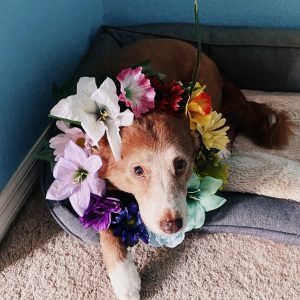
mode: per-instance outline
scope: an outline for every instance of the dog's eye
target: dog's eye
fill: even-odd
[[[175,159],[174,162],[174,166],[176,173],[180,173],[179,174],[184,172],[187,166],[187,161],[183,159]]]
[[[138,166],[137,166],[132,170],[134,170],[134,174],[137,176],[139,176],[139,177],[144,175],[144,171],[142,167]]]

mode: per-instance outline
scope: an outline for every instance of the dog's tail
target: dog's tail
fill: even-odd
[[[232,134],[241,133],[250,138],[258,145],[268,148],[273,148],[278,149],[282,148],[288,144],[289,137],[291,134],[291,123],[289,118],[286,113],[276,111],[265,104],[258,103],[247,101],[243,93],[232,84],[228,80],[224,79],[224,84],[222,93],[223,95],[223,103],[221,112],[223,113],[232,129]]]

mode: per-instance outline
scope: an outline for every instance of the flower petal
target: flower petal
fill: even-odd
[[[116,118],[120,112],[120,108],[118,104],[118,98],[115,84],[112,79],[108,78],[106,78],[99,88],[91,95],[91,99],[93,99],[97,104],[99,109],[105,109],[111,118]]]
[[[100,157],[101,156],[95,155],[91,155],[84,163],[83,165],[84,169],[90,173],[94,173],[98,171],[101,167],[102,165],[102,161]]]
[[[83,94],[79,95],[73,95],[59,101],[50,111],[50,115],[60,118],[81,122],[93,119],[96,119],[96,113],[98,110],[97,104],[92,100],[88,97]]]
[[[185,231],[189,231],[193,229],[198,229],[203,226],[205,219],[205,211],[199,201],[188,201],[188,221]]]
[[[60,180],[55,180],[51,185],[48,190],[46,195],[46,199],[51,200],[63,200],[68,198],[71,194],[73,190],[70,184],[66,182],[58,181]]]
[[[92,141],[92,145],[95,146],[95,145],[98,146],[98,143],[105,133],[105,130],[106,128],[103,122],[102,121],[98,122],[97,121],[95,122],[85,122],[81,124],[83,128],[86,132],[88,136]]]
[[[78,94],[81,93],[86,95],[87,97],[91,97],[92,93],[97,89],[96,81],[94,77],[83,77],[81,78],[80,78],[77,84],[77,92]]]
[[[110,213],[107,213],[103,214],[102,218],[99,219],[97,223],[93,225],[93,228],[99,231],[102,230],[106,230],[110,226],[111,220],[111,215]]]
[[[107,139],[108,141],[114,157],[117,162],[121,157],[121,138],[119,132],[120,131],[119,128],[114,120],[110,120],[106,122],[107,129],[106,134],[107,132]]]
[[[206,197],[200,200],[201,205],[203,206],[206,212],[216,209],[223,205],[226,201],[226,199],[216,195],[212,195],[207,197]]]
[[[80,187],[77,192],[73,193],[69,198],[71,205],[78,215],[82,217],[86,209],[88,208],[90,200],[90,190],[88,184],[86,180],[85,180],[81,183]]]
[[[77,169],[78,171],[78,165],[75,163],[66,159],[62,157],[58,160],[58,161],[54,167],[53,172],[53,174],[54,178],[60,180],[60,181],[69,182],[71,183],[73,181],[73,177],[76,171]]]
[[[89,178],[85,179],[87,180],[91,193],[99,196],[103,196],[106,192],[106,181],[103,179],[99,178],[97,173],[94,174],[87,177]]]
[[[199,188],[200,184],[200,180],[198,176],[193,172],[192,175],[189,180],[187,184],[188,188],[189,189],[193,190],[197,190]]]
[[[66,133],[69,128],[69,125],[66,123],[60,120],[56,122],[56,125],[58,129],[65,133]]]
[[[87,153],[79,146],[74,143],[73,141],[70,141],[66,144],[64,154],[64,158],[78,164],[78,166],[82,166],[87,159],[88,157]]]
[[[83,133],[81,129],[77,127],[70,127],[70,125],[69,124],[64,122],[60,120],[56,122],[56,125],[58,129],[59,129],[66,134],[70,134],[73,135],[77,134],[81,134]],[[63,135],[62,133],[61,135]]]
[[[118,119],[118,125],[119,127],[124,126],[128,126],[132,124],[133,123],[134,115],[129,109],[128,109],[123,112],[119,114]]]
[[[152,86],[150,81],[142,72],[142,67],[138,67],[134,69],[128,68],[123,70],[118,74],[117,79],[119,80],[121,87],[121,94],[119,97],[119,99],[127,104],[125,105],[131,107],[135,117],[139,118],[142,114],[148,112],[150,108],[154,108],[154,98],[156,94]]]
[[[214,195],[223,184],[223,181],[219,179],[214,178],[209,176],[205,176],[207,177],[204,177],[200,184],[201,194],[201,198],[204,198],[211,195]]]

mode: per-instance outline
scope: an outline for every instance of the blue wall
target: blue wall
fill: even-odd
[[[0,0],[0,191],[6,183],[48,123],[47,115],[53,104],[50,94],[52,81],[60,83],[69,78],[80,61],[97,29],[101,23],[111,25],[131,25],[144,23],[167,22],[193,22],[193,0],[79,0]],[[200,11],[201,23],[212,25],[268,27],[300,28],[300,0],[200,0]]]
[[[47,117],[50,107],[54,105],[51,96],[51,82],[63,83],[73,73],[96,31],[101,24],[103,8],[103,0],[90,0],[86,1],[78,0],[0,0],[0,7],[0,190],[12,175],[24,157],[45,128],[49,121]]]
[[[199,0],[199,7],[201,23],[209,25],[243,26],[289,28],[300,28],[300,0]],[[104,1],[104,14],[103,23],[114,25],[132,25],[145,23],[168,22],[184,22],[189,23],[193,22],[193,0],[129,0],[125,1],[119,0]]]

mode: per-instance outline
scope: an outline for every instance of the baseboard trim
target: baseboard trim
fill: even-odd
[[[44,131],[37,141],[30,150],[9,181],[3,189],[0,194],[0,242],[4,236],[9,228],[9,227],[19,211],[25,203],[30,193],[34,187],[36,183],[40,173],[41,162],[36,160],[34,157],[42,147],[41,143],[47,136],[50,128],[50,124]]]

